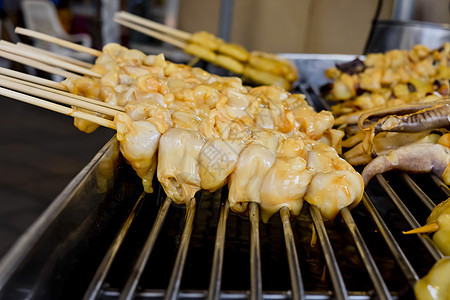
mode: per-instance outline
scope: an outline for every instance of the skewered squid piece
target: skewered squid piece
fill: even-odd
[[[212,192],[217,190],[222,187],[227,183],[229,175],[234,171],[239,155],[244,147],[246,146],[245,142],[241,140],[230,140],[219,138],[215,138],[207,141],[203,147],[199,157],[199,173],[201,180],[201,188]]]
[[[249,202],[261,203],[260,192],[264,178],[273,164],[276,157],[274,152],[260,144],[254,143],[249,145],[241,151],[234,172],[230,175],[229,182],[229,195],[228,199],[232,210],[236,212],[245,212]]]
[[[428,233],[433,234],[433,240],[444,255],[449,256],[450,254],[450,197],[436,206],[433,210],[430,215],[427,219],[426,225],[415,229],[404,232],[405,234],[424,233]]]
[[[201,182],[199,172],[199,163],[198,158],[201,150],[205,143],[205,139],[202,135],[195,131],[178,128],[171,128],[164,133],[160,138],[158,154],[158,163],[157,176],[159,181],[163,187],[166,195],[178,204],[187,203],[194,197],[195,193],[201,189]]]
[[[353,208],[359,203],[362,198],[364,187],[362,176],[354,170],[351,165],[339,156],[336,150],[320,142],[311,141],[306,144],[308,155],[308,168],[314,170],[315,174],[309,185],[305,198],[307,202],[318,207],[325,220],[330,220],[334,219],[341,209],[345,207]]]
[[[450,299],[450,257],[444,257],[435,263],[431,269],[426,276],[417,281],[414,287],[414,292],[417,300],[446,300]]]
[[[261,215],[263,222],[267,222],[269,218],[283,207],[287,207],[290,210],[291,216],[295,217],[299,215],[303,206],[303,199],[314,172],[307,168],[307,155],[304,143],[301,139],[291,138],[286,138],[283,142],[276,154],[276,160],[266,175],[263,181],[260,192],[261,204]]]
[[[255,128],[255,131],[252,131],[252,139],[246,142],[250,143],[241,151],[233,172],[230,176],[228,181],[229,189],[229,195],[228,199],[232,210],[236,212],[245,212],[249,202],[261,203],[260,192],[264,178],[276,159],[275,153],[280,143],[285,137],[279,132]]]
[[[259,127],[269,129],[276,129],[282,132],[289,132],[294,129],[295,121],[293,113],[286,103],[283,102],[289,98],[290,94],[281,88],[272,86],[259,86],[261,87],[252,88],[249,92],[249,94],[256,97],[255,102],[259,105],[254,108],[254,112],[256,124]]]
[[[130,117],[134,121],[147,121],[151,123],[157,127],[158,131],[162,134],[170,128],[173,127],[173,123],[171,115],[169,110],[161,105],[148,102],[136,104],[129,104],[125,107],[125,111]]]
[[[149,122],[145,121],[132,121],[128,115],[124,113],[118,113],[114,120],[117,130],[117,138],[119,142],[121,152],[125,158],[131,165],[143,182],[144,189],[148,194],[153,192],[152,182],[154,174],[156,170],[156,153],[161,135],[156,126]]]

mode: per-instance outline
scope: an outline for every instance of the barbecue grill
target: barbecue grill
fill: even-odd
[[[450,189],[436,176],[427,174],[415,175],[393,171],[376,177],[369,185],[360,204],[350,212],[347,208],[332,222],[324,222],[317,208],[305,204],[301,216],[291,221],[288,209],[282,209],[265,224],[260,222],[258,205],[251,205],[247,215],[239,215],[229,211],[226,187],[214,193],[199,192],[187,207],[173,204],[165,195],[160,185],[155,181],[155,194],[143,194],[140,180],[119,154],[117,140],[113,137],[73,180],[17,242],[0,263],[0,294],[3,299],[173,299],[414,299],[412,288],[417,279],[425,275],[434,263],[443,256],[427,235],[403,235],[402,231],[423,225],[433,207],[450,196]],[[324,83],[323,71],[339,60],[346,61],[353,60],[352,56],[306,55],[284,55],[296,62],[303,79],[296,88],[306,94],[311,104],[319,109],[326,108],[327,103],[321,99],[317,88]]]

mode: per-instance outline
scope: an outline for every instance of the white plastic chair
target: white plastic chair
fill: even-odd
[[[68,34],[64,29],[58,17],[56,8],[53,2],[46,0],[23,0],[21,4],[25,25],[27,28],[56,37],[73,42],[78,43],[87,47],[92,47],[92,39],[90,35],[85,33],[75,34]],[[54,44],[35,39],[33,41],[35,46],[56,53],[86,61],[90,61],[94,58],[88,54],[74,51]]]

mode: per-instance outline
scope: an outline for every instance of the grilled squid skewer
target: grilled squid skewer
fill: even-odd
[[[124,113],[118,113],[114,120],[117,130],[117,138],[120,144],[120,148],[121,152],[125,158],[131,165],[143,182],[144,190],[148,193],[153,193],[152,181],[156,168],[156,153],[161,135],[155,125],[147,121],[132,121],[128,115]]]
[[[178,204],[187,203],[194,197],[195,193],[201,189],[198,158],[201,150],[205,143],[204,137],[197,132],[179,128],[171,128],[162,135],[159,143],[157,176],[159,181],[163,187],[168,197]]]
[[[303,199],[314,172],[307,168],[307,155],[303,141],[299,139],[287,138],[283,143],[277,153],[277,158],[265,177],[260,191],[261,205],[261,215],[263,222],[267,222],[269,218],[283,207],[287,207],[292,217],[300,215],[303,204]]]
[[[308,152],[308,167],[312,169],[316,172],[310,183],[306,194],[305,199],[309,204],[317,206],[325,220],[330,220],[334,219],[343,207],[353,208],[359,203],[362,198],[364,187],[363,180],[359,173],[354,170],[350,164],[343,159],[337,154],[336,150],[321,143],[311,141],[307,144]]]
[[[228,197],[231,209],[236,212],[246,212],[249,202],[261,203],[260,192],[265,176],[275,161],[276,157],[275,153],[265,146],[260,144],[252,143],[242,150],[240,154],[234,171],[229,178],[229,197]]]

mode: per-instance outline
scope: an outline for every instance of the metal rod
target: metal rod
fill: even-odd
[[[393,255],[399,266],[402,270],[410,285],[413,286],[419,278],[417,274],[402,250],[393,236],[382,218],[375,207],[373,203],[365,192],[362,200],[365,207],[372,217],[390,250]]]
[[[192,198],[187,206],[186,219],[185,225],[183,231],[181,238],[180,244],[174,266],[172,272],[168,287],[165,294],[164,299],[167,300],[173,300],[177,299],[180,286],[188,249],[189,247],[190,239],[193,227],[193,223],[196,211],[197,206],[197,202],[196,197]]]
[[[400,175],[401,177],[405,182],[416,194],[428,209],[433,210],[433,209],[436,205],[434,203],[413,180],[409,175],[405,173],[401,173]]]
[[[393,8],[392,13],[392,20],[399,21],[411,21],[413,18],[415,7],[415,0],[394,0]]]
[[[220,11],[218,29],[218,37],[222,38],[225,42],[229,42],[230,41],[233,12],[234,4],[234,0],[221,0],[220,3]]]
[[[258,300],[262,299],[262,286],[261,263],[261,255],[259,235],[259,208],[258,204],[254,202],[250,202],[249,207],[249,214],[251,234],[250,245],[250,300]]]
[[[435,183],[446,195],[450,197],[450,188],[437,176],[433,174],[431,174],[431,178]]]
[[[220,292],[222,276],[223,262],[225,244],[226,228],[227,221],[229,212],[229,204],[228,199],[221,207],[220,215],[218,223],[214,252],[212,264],[212,268],[207,299],[209,300],[220,299]]]
[[[138,283],[152,250],[158,235],[160,231],[168,212],[171,202],[170,198],[166,198],[161,207],[159,211],[154,224],[151,231],[137,260],[133,267],[133,268],[122,291],[120,296],[120,300],[129,300],[133,299]]]
[[[344,207],[341,211],[341,214],[347,226],[348,227],[355,242],[361,257],[364,262],[365,266],[374,285],[375,290],[380,300],[381,299],[392,299],[389,291],[369,251],[367,246],[364,241],[356,225],[348,208]]]
[[[319,210],[316,206],[311,205],[310,208],[311,215],[322,247],[327,265],[329,270],[332,283],[335,292],[335,296],[337,300],[345,299],[349,299],[348,293],[341,273],[336,259],[329,239],[326,230],[323,220],[322,216]]]
[[[381,186],[383,187],[408,223],[412,228],[416,228],[420,227],[420,225],[399,197],[381,174],[377,174],[376,177]],[[428,236],[420,234],[417,234],[420,240],[430,253],[436,261],[443,257],[443,255],[437,248]]]
[[[118,233],[114,239],[111,245],[102,261],[93,278],[89,286],[84,295],[83,299],[87,300],[91,300],[96,299],[100,291],[106,277],[109,271],[113,261],[132,223],[133,222],[142,202],[142,198],[143,199],[147,193],[143,192],[138,199],[124,223],[122,225]]]
[[[300,269],[299,262],[292,229],[290,218],[290,212],[288,207],[282,207],[280,211],[281,220],[282,220],[285,241],[290,274],[291,282],[292,295],[292,299],[295,300],[305,299],[305,293],[302,279]]]

